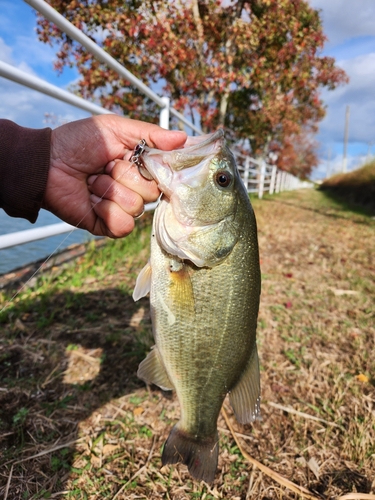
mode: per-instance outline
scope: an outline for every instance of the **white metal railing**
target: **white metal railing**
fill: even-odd
[[[48,238],[54,236],[70,233],[80,228],[78,228],[69,224],[63,222],[32,229],[0,235],[0,250]],[[157,202],[145,204],[145,211],[151,211],[155,209],[157,205]]]
[[[169,98],[159,96],[155,93],[77,28],[73,25],[43,0],[24,0],[37,10],[72,38],[82,45],[101,62],[105,63],[120,75],[129,81],[136,87],[160,106],[160,126],[169,129],[169,115],[172,114],[197,133],[202,134],[201,130],[193,124],[174,108],[170,107]],[[304,188],[313,186],[311,182],[302,181],[288,173],[279,170],[274,166],[269,165],[262,159],[255,159],[249,156],[237,155],[237,162],[239,170],[249,193],[256,193],[260,199],[266,191],[271,194],[286,190]],[[94,114],[108,114],[112,112],[62,89],[0,61],[0,75],[6,78]],[[60,223],[4,235],[0,235],[0,249],[3,249],[73,231],[77,228],[65,223]],[[155,204],[150,204],[145,207],[146,211],[155,208]]]
[[[43,80],[2,61],[0,61],[0,76],[1,76],[15,82],[28,87],[62,101],[84,110],[92,114],[113,114],[112,112],[98,105],[79,97],[72,93],[62,89]]]
[[[62,222],[42,227],[25,230],[2,235],[0,235],[0,250],[3,249],[9,248],[27,243],[70,232],[74,231],[77,228],[66,223]]]
[[[313,183],[308,181],[302,181],[288,172],[279,170],[275,165],[268,165],[264,159],[255,159],[249,156],[238,155],[236,159],[238,168],[248,192],[257,194],[258,198],[262,198],[264,193],[272,194],[287,190],[309,188],[313,187]]]

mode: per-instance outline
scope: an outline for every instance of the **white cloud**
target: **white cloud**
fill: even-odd
[[[74,107],[33,90],[9,81],[0,77],[0,94],[2,97],[0,101],[0,117],[9,119],[23,126],[34,128],[43,128],[51,125],[45,123],[45,113],[51,113],[57,116],[60,121],[71,121],[89,116],[89,114]]]
[[[46,126],[45,119],[45,113],[51,113],[57,116],[60,121],[64,122],[89,116],[88,113],[19,84],[13,82],[4,78],[0,77],[0,117],[14,121],[20,125],[35,128],[42,128]],[[27,73],[35,75],[36,73],[29,63],[30,59],[23,60],[19,58],[16,60],[14,56],[14,48],[7,45],[1,37],[0,40],[0,60],[12,65]]]
[[[375,36],[374,7],[375,9],[374,0],[357,0],[353,1],[343,0],[309,0],[310,5],[316,9],[321,9],[321,15],[323,22],[324,30],[328,37],[330,44],[337,45],[342,43],[354,37],[363,36]]]
[[[6,44],[2,38],[0,36],[0,60],[5,62],[9,64],[12,64],[12,48],[6,45]]]
[[[334,92],[325,91],[322,93],[323,101],[327,104],[328,108],[327,116],[320,125],[320,136],[331,141],[342,141],[343,137],[345,113],[347,104],[350,106],[349,135],[350,142],[369,142],[375,138],[375,52],[337,63],[346,71],[350,79],[350,84],[337,88]]]

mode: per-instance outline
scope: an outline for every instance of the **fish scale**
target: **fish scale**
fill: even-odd
[[[194,137],[194,145],[186,148],[187,164],[184,169],[184,150],[179,151],[178,170],[174,170],[174,156],[154,150],[148,151],[143,158],[145,166],[157,182],[164,195],[154,217],[151,244],[151,260],[138,278],[134,295],[136,299],[150,291],[151,315],[156,346],[139,368],[138,375],[148,383],[154,383],[165,389],[175,389],[178,398],[181,412],[180,419],[172,430],[165,444],[162,457],[163,464],[181,462],[187,465],[191,474],[197,479],[213,482],[218,460],[218,444],[217,421],[224,398],[228,394],[237,418],[242,423],[252,422],[259,414],[259,369],[256,345],[256,329],[260,290],[260,276],[256,221],[246,190],[240,178],[233,158],[220,131],[203,139],[200,145]],[[218,183],[229,179],[228,187]]]

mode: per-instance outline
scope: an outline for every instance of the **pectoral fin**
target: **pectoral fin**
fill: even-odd
[[[249,423],[260,418],[260,385],[259,362],[256,344],[244,373],[239,381],[229,395],[229,399],[237,419],[241,424]]]
[[[164,390],[173,390],[174,388],[173,383],[171,382],[163,364],[161,360],[158,349],[155,345],[154,347],[144,360],[140,364],[138,369],[137,376],[144,381],[149,384],[153,383],[159,387]]]
[[[150,292],[151,284],[151,265],[149,261],[141,271],[137,278],[135,287],[133,293],[133,300],[136,301],[145,296]]]
[[[170,285],[167,296],[168,302],[171,308],[177,316],[191,319],[195,312],[195,303],[193,287],[189,273],[188,266],[179,261],[171,259],[170,262]]]

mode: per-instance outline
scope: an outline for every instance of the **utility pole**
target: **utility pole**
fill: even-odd
[[[347,168],[347,151],[348,133],[349,125],[350,107],[348,104],[346,107],[345,123],[344,140],[344,152],[343,157],[342,172],[346,174]]]
[[[368,150],[366,159],[366,163],[369,163],[371,159],[371,149],[372,147],[375,143],[374,139],[373,141],[368,142]]]

